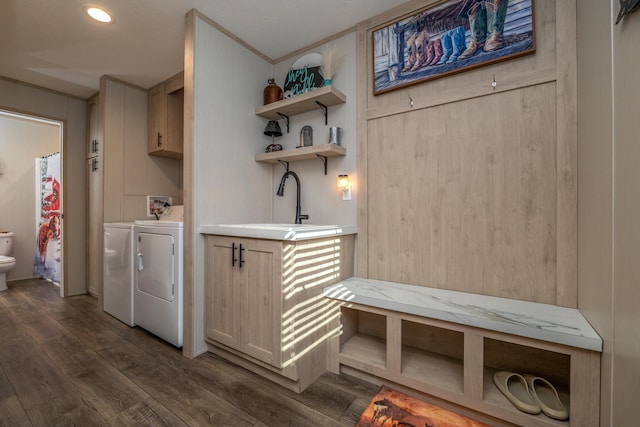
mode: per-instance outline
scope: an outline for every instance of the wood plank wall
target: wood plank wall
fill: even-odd
[[[359,206],[358,276],[573,307],[577,306],[577,264],[576,181],[577,147],[576,124],[576,58],[575,1],[535,0],[535,23],[536,53],[375,96],[372,87],[372,32],[401,18],[413,15],[434,2],[421,0],[411,2],[360,24],[357,30],[357,74],[366,77],[359,80],[358,94]]]

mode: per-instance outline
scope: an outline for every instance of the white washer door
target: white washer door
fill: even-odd
[[[138,235],[138,240],[137,244],[138,250],[136,264],[138,280],[137,281],[138,291],[172,302],[174,298],[174,251],[175,243],[172,235],[145,233],[141,231]]]

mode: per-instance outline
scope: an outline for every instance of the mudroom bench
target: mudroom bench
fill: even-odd
[[[531,426],[597,426],[599,421],[600,357],[602,350],[602,340],[578,310],[564,307],[362,278],[353,277],[325,288],[324,295],[340,306],[340,324],[333,325],[341,332],[333,338],[329,369],[334,372],[343,372],[378,383],[420,392],[436,403],[496,425],[501,423]],[[570,414],[568,421],[557,421],[542,415],[530,415],[516,409],[501,393],[493,383],[493,374],[500,370],[539,375],[554,384]]]

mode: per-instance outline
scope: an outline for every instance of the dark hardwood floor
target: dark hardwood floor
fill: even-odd
[[[183,357],[179,350],[139,328],[131,328],[98,309],[96,298],[86,295],[63,299],[59,297],[58,288],[42,279],[9,282],[9,290],[0,293],[0,426],[61,425],[94,426],[160,425],[165,426],[353,426],[378,387],[343,375],[325,374],[301,394],[294,393],[209,353],[192,360]]]

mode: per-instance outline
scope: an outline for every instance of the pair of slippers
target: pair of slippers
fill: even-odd
[[[517,409],[530,414],[538,414],[542,412],[549,417],[558,420],[564,420],[568,419],[569,415],[567,410],[560,400],[557,392],[553,385],[543,378],[528,374],[521,375],[516,373],[504,371],[499,371],[494,374],[493,380],[498,388]]]

